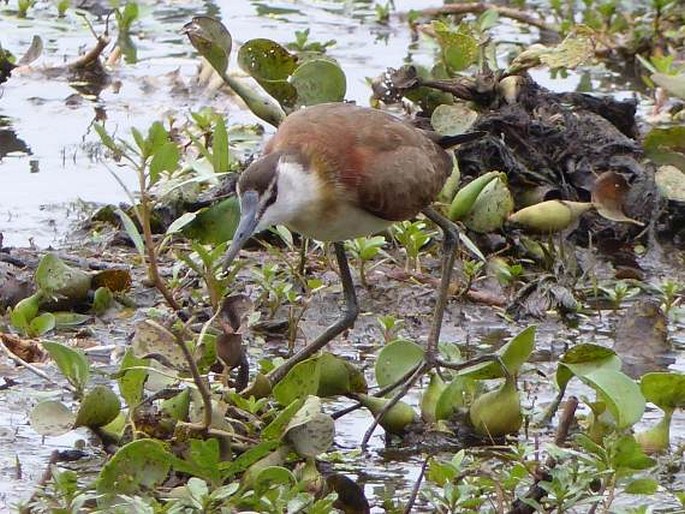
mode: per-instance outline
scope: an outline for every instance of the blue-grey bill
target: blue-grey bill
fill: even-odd
[[[258,212],[259,202],[258,194],[254,191],[247,191],[240,196],[241,217],[232,241],[222,262],[222,267],[225,271],[231,264],[249,238],[253,235],[259,222]]]

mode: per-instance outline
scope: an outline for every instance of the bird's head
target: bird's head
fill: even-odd
[[[248,239],[254,234],[279,222],[269,211],[278,198],[278,187],[279,167],[283,157],[280,152],[273,152],[256,160],[241,174],[236,188],[239,199],[241,213],[239,222],[230,245],[223,262],[224,269],[228,268]]]

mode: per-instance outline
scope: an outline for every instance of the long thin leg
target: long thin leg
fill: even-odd
[[[336,336],[352,326],[358,315],[359,309],[349,265],[345,253],[343,242],[333,242],[340,273],[345,303],[341,316],[319,336],[313,341],[294,355],[283,364],[268,374],[267,378],[274,384],[278,382],[298,363],[308,358],[321,349]]]
[[[440,227],[443,232],[443,252],[441,266],[442,270],[442,274],[432,322],[426,346],[425,360],[430,367],[436,363],[437,355],[437,350],[444,313],[446,307],[450,283],[455,260],[459,236],[458,230],[455,224],[451,221],[443,216],[431,207],[427,207],[422,211],[426,216]]]

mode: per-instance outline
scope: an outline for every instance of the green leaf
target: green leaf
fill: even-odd
[[[255,480],[254,490],[257,497],[262,496],[267,490],[276,485],[283,485],[291,487],[297,483],[297,479],[291,471],[286,468],[279,466],[269,466],[259,472]]]
[[[306,61],[293,72],[290,82],[297,91],[297,106],[308,106],[328,102],[339,102],[344,99],[346,91],[346,78],[344,73],[336,63],[325,59],[314,59]]]
[[[685,374],[673,372],[652,372],[643,375],[641,379],[640,388],[646,399],[654,404],[664,410],[671,410],[679,408],[685,408]]]
[[[274,41],[262,38],[256,38],[245,42],[238,51],[237,61],[239,66],[261,84],[263,80],[269,81],[286,80],[294,72],[297,67],[297,57],[282,46]]]
[[[308,359],[295,365],[283,379],[274,386],[273,391],[274,398],[282,405],[288,405],[298,398],[305,398],[309,395],[315,395],[318,391],[320,375],[320,365],[317,359]]]
[[[55,317],[52,313],[46,312],[36,317],[30,321],[29,326],[29,333],[36,336],[40,336],[54,329],[56,325]]]
[[[49,400],[38,403],[32,410],[30,416],[30,422],[33,429],[40,434],[44,436],[60,436],[72,430],[74,425],[75,416],[69,408],[61,402],[57,401]]]
[[[657,462],[646,455],[639,444],[632,435],[627,435],[620,438],[611,448],[613,450],[612,455],[612,465],[617,471],[634,470],[641,470],[653,467]]]
[[[84,426],[91,428],[97,428],[106,425],[115,419],[118,415],[121,409],[119,398],[110,388],[102,385],[97,385],[86,394],[79,407],[74,424],[75,427]]]
[[[478,54],[478,41],[471,35],[454,29],[440,21],[435,21],[431,24],[442,52],[442,59],[449,71],[453,73],[464,70],[476,61]]]
[[[221,76],[225,76],[228,65],[229,57],[232,46],[232,38],[229,32],[219,20],[206,16],[195,16],[192,21],[183,27],[183,31],[189,38],[193,46],[203,58],[204,57]]]
[[[82,351],[73,349],[62,344],[55,342],[43,341],[42,345],[49,354],[65,377],[78,391],[82,391],[87,383],[89,378],[90,369],[88,360]]]
[[[628,483],[625,488],[625,492],[630,494],[634,494],[651,495],[657,492],[659,485],[658,481],[652,478],[638,478],[640,479],[635,479]]]
[[[574,375],[579,376],[598,369],[607,369],[620,370],[621,366],[621,361],[613,350],[599,345],[591,344],[580,344],[570,349],[563,355],[557,368],[556,377],[556,381],[559,388],[563,391],[569,381]]]
[[[150,177],[152,184],[155,184],[159,179],[163,171],[172,172],[177,169],[180,157],[180,153],[177,145],[172,142],[166,142],[158,149],[153,154],[153,156],[149,166]]]
[[[586,372],[581,375],[576,375],[583,382],[597,391],[606,404],[609,411],[615,419],[619,429],[628,428],[641,419],[645,409],[645,400],[638,385],[628,376],[617,370],[602,368],[590,372]],[[567,365],[572,369],[573,365]]]
[[[404,376],[411,370],[417,367],[422,361],[425,353],[422,347],[411,341],[399,339],[389,343],[382,348],[376,361],[375,370],[376,381],[381,388],[394,384]]]
[[[295,415],[301,408],[305,400],[304,398],[299,398],[294,400],[284,409],[280,411],[277,417],[262,430],[261,434],[262,440],[279,440],[284,433],[286,426]]]
[[[219,441],[214,438],[205,440],[197,439],[191,439],[189,449],[184,459],[174,459],[172,463],[174,468],[178,471],[188,473],[208,481],[215,487],[221,484],[222,474],[219,467],[220,461],[220,452]]]
[[[132,367],[139,367],[148,366],[150,359],[140,359],[135,356],[133,350],[129,346],[121,360],[119,371],[120,372],[118,380],[119,390],[127,405],[130,409],[136,406],[141,402],[143,395],[143,388],[148,376],[148,372],[143,369],[128,369]]]
[[[126,232],[131,239],[142,259],[145,259],[145,245],[143,239],[134,222],[122,209],[117,207],[114,211],[120,219]]]
[[[279,440],[268,440],[260,443],[241,454],[233,461],[220,463],[219,467],[222,471],[224,477],[231,477],[244,471],[263,458],[268,455],[282,444]]]
[[[33,295],[23,299],[17,303],[13,309],[10,309],[10,321],[13,327],[25,334],[29,333],[30,329],[30,322],[38,315],[39,309],[43,296],[42,292],[38,292]]]
[[[114,456],[105,464],[98,477],[96,483],[97,492],[101,494],[109,493],[116,494],[126,494],[130,495],[149,492],[165,481],[171,467],[172,456],[165,448],[161,442],[150,439],[140,439],[127,444],[118,450]]]
[[[185,225],[182,230],[183,234],[192,239],[197,240],[205,244],[219,244],[228,241],[232,239],[240,219],[240,207],[237,197],[230,197],[210,207],[199,212],[194,220]]]
[[[107,132],[103,125],[99,123],[95,123],[93,127],[100,138],[101,141],[105,147],[111,151],[114,155],[115,160],[119,159],[121,155],[121,148]]]
[[[58,328],[64,328],[80,326],[89,321],[91,317],[87,315],[68,311],[64,311],[60,312],[52,312],[55,320],[55,326]]]
[[[227,131],[225,122],[223,117],[217,117],[214,129],[212,141],[212,161],[214,172],[219,173],[229,171],[229,166],[230,162],[229,155],[229,144]]]
[[[497,351],[496,353],[510,374],[517,374],[522,365],[527,361],[535,347],[535,341],[536,325],[531,325],[523,330]],[[465,369],[458,374],[461,376],[477,380],[485,380],[505,377],[506,373],[496,360],[476,365]]]
[[[321,400],[316,396],[308,396],[302,407],[291,420],[285,429],[285,436],[298,455],[305,458],[313,458],[328,450],[333,442],[335,433],[335,426],[332,417],[321,412]]]
[[[188,419],[189,410],[191,398],[190,389],[187,388],[176,395],[163,401],[161,405],[161,408],[164,413],[171,418],[178,421],[184,421]]]
[[[112,293],[108,287],[98,287],[95,292],[92,306],[92,310],[98,315],[100,315],[107,311],[113,302],[113,297]]]
[[[435,418],[438,420],[445,420],[450,418],[458,408],[465,406],[465,396],[467,384],[467,380],[465,377],[457,376],[450,382],[440,395],[437,402],[435,410]]]

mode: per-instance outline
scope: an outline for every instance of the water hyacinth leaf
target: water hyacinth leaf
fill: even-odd
[[[40,304],[43,298],[43,294],[39,292],[23,299],[17,303],[10,313],[10,321],[13,327],[24,333],[29,333],[29,323],[38,315]]]
[[[185,236],[198,241],[204,244],[211,244],[215,245],[228,241],[232,239],[238,224],[240,217],[240,206],[237,197],[232,197],[221,201],[217,204],[200,211],[194,219],[183,227],[182,232]]]
[[[604,400],[609,411],[615,419],[619,429],[627,428],[639,421],[645,411],[645,400],[638,385],[631,378],[619,371],[611,369],[597,369],[582,375],[577,375],[580,380],[597,391],[600,397]]]
[[[389,343],[382,348],[378,356],[375,366],[375,376],[379,387],[383,388],[396,383],[409,372],[416,367],[423,361],[424,351],[420,345],[408,340],[399,339]]]
[[[54,254],[48,253],[41,260],[35,272],[35,281],[39,289],[46,295],[55,298],[66,298],[75,302],[85,299],[90,288],[91,282],[91,276],[87,273],[81,270],[67,265],[58,257]]]
[[[207,16],[196,16],[187,24],[183,27],[183,31],[188,37],[191,43],[201,56],[205,58],[220,75],[224,76],[228,67],[229,58],[232,47],[232,39],[231,35],[224,25],[217,19]]]
[[[685,100],[685,73],[681,73],[677,75],[671,75],[660,73],[655,73],[651,75],[652,81],[667,91],[671,94]]]
[[[564,390],[569,380],[574,376],[581,376],[599,369],[621,370],[621,361],[614,351],[608,348],[598,345],[586,343],[578,345],[570,349],[561,357],[556,374],[556,381],[560,390]]]
[[[116,215],[120,218],[125,231],[133,243],[141,258],[145,259],[145,245],[143,239],[134,222],[128,214],[118,207],[115,210]]]
[[[56,324],[55,316],[51,313],[47,312],[42,314],[32,319],[29,323],[29,333],[37,336],[41,336],[54,329]]]
[[[414,422],[417,418],[416,413],[412,407],[406,403],[400,400],[391,407],[380,419],[379,423],[384,430],[391,434],[402,434],[410,424]],[[375,418],[381,413],[391,399],[387,398],[381,398],[365,395],[360,395],[359,400],[362,405],[371,411]]]
[[[500,176],[501,172],[497,171],[490,171],[474,179],[457,191],[451,203],[448,213],[449,218],[454,221],[460,220],[470,213],[478,197],[486,186],[493,180]]]
[[[561,231],[569,227],[578,220],[579,217],[593,207],[593,204],[588,202],[576,202],[561,200],[548,200],[519,210],[509,216],[508,221],[530,231],[538,233],[551,233]]]
[[[660,151],[685,152],[685,126],[662,127],[656,127],[650,130],[645,137],[643,145],[645,150],[650,157],[653,152]]]
[[[91,317],[87,315],[68,311],[64,311],[62,312],[53,312],[52,314],[54,318],[56,328],[62,328],[73,327],[82,325],[88,321],[89,321]]]
[[[101,385],[97,385],[88,392],[83,399],[77,412],[74,427],[83,426],[91,428],[97,428],[108,424],[116,418],[121,409],[119,397],[113,392],[111,388]]]
[[[685,202],[685,172],[673,165],[663,165],[658,168],[655,177],[656,184],[662,196],[669,200],[681,202]]]
[[[452,380],[442,392],[439,397],[435,409],[435,416],[436,420],[447,420],[461,407],[465,407],[465,396],[467,388],[467,380],[463,377],[457,376]]]
[[[285,437],[299,456],[305,458],[313,458],[325,452],[329,449],[333,442],[335,434],[335,423],[331,416],[318,412],[311,416],[306,421],[286,429]]]
[[[49,354],[64,376],[78,391],[82,391],[89,379],[90,371],[88,360],[82,351],[70,348],[60,343],[55,342],[43,341],[42,344],[44,348]]]
[[[30,422],[33,429],[38,433],[44,436],[61,436],[74,428],[75,414],[65,405],[62,402],[51,400],[38,403],[32,410],[30,416]]]
[[[341,68],[335,63],[326,59],[313,59],[305,62],[296,68],[289,81],[297,91],[297,106],[308,106],[328,102],[339,102],[344,99],[346,91],[346,77]]]
[[[535,344],[536,325],[531,325],[523,330],[497,351],[496,354],[509,374],[517,374],[522,365],[526,362],[534,350]],[[477,380],[485,380],[505,377],[507,374],[498,361],[491,361],[478,364],[465,369],[459,373],[459,376],[466,377]]]
[[[502,226],[513,210],[514,206],[513,198],[507,184],[506,175],[500,173],[495,179],[490,181],[482,190],[478,195],[470,211],[463,220],[464,224],[470,229],[476,232],[483,233],[488,233],[497,230]]]
[[[113,421],[101,427],[100,428],[99,432],[114,440],[120,440],[123,436],[128,425],[128,417],[124,412],[120,411]]]
[[[521,410],[520,397],[514,379],[508,377],[502,386],[479,396],[471,405],[469,409],[469,419],[476,433],[485,437],[498,437],[517,432],[522,426],[523,418]]]
[[[249,466],[243,475],[241,480],[244,487],[249,488],[254,486],[257,482],[257,477],[262,470],[274,466],[280,466],[284,463],[287,456],[290,451],[290,447],[287,445],[281,445],[279,446],[262,458],[258,460]]]
[[[640,384],[640,388],[647,401],[649,401],[665,411],[681,408],[685,408],[685,374],[673,372],[651,372],[642,376]]]
[[[431,125],[438,134],[449,136],[461,134],[467,132],[475,122],[478,117],[478,113],[470,108],[464,103],[456,103],[451,105],[445,104],[439,105],[433,112],[431,116]]]
[[[421,417],[424,422],[431,423],[436,422],[436,409],[439,398],[447,386],[438,373],[432,372],[430,378],[429,384],[422,394],[420,403]]]
[[[620,174],[613,171],[608,171],[601,174],[595,181],[592,192],[592,203],[599,214],[610,221],[625,222],[643,226],[643,223],[628,217],[624,213],[624,206],[626,197],[630,191],[630,187],[625,178]]]
[[[96,290],[101,287],[105,287],[112,292],[123,292],[128,290],[131,288],[132,282],[131,276],[129,271],[124,269],[106,269],[95,273],[92,277],[92,289]]]
[[[280,411],[276,418],[263,429],[261,433],[262,440],[277,440],[281,438],[285,432],[286,428],[295,415],[298,413],[304,404],[305,400],[304,398],[294,399],[285,409]]]
[[[134,494],[152,490],[165,481],[170,469],[173,456],[165,448],[161,442],[151,439],[140,439],[127,444],[118,450],[112,458],[105,464],[98,477],[96,483],[97,492],[101,494]]]
[[[298,63],[298,59],[296,55],[292,54],[282,46],[274,41],[262,38],[258,38],[249,40],[242,45],[238,52],[237,61],[239,66],[259,82],[263,80],[271,81],[286,80],[290,77],[297,67]]]
[[[462,31],[453,29],[443,22],[439,21],[433,21],[432,26],[434,32],[442,53],[442,60],[450,72],[456,72],[463,71],[476,61],[479,47],[478,42],[473,36]]]
[[[283,379],[274,386],[273,391],[274,398],[282,405],[288,405],[296,399],[316,394],[318,390],[320,377],[320,365],[317,359],[308,359],[295,365]]]
[[[320,380],[317,395],[321,397],[327,397],[352,393],[365,393],[367,390],[366,380],[362,371],[357,368],[351,363],[326,351],[318,357],[321,366],[320,375]]]
[[[118,380],[119,390],[127,405],[130,409],[136,406],[141,402],[143,395],[143,389],[149,373],[144,369],[129,369],[133,367],[146,367],[149,363],[149,359],[141,359],[136,357],[132,348],[128,348],[125,353],[120,363]]]
[[[539,44],[532,45],[514,59],[507,70],[507,75],[516,74],[522,71],[544,64],[553,69],[558,68],[572,69],[588,61],[594,57],[594,51],[593,30],[578,24],[571,33],[558,46],[549,48]]]

